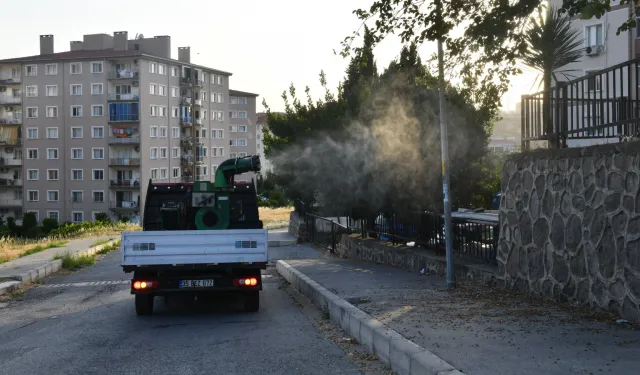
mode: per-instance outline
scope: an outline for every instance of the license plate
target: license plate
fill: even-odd
[[[181,280],[179,286],[181,288],[198,288],[213,287],[214,285],[214,280],[212,279],[207,279],[205,280]]]

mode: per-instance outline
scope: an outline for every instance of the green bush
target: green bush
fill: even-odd
[[[26,212],[23,217],[22,224],[22,229],[25,233],[29,231],[32,227],[33,228],[37,226],[37,220],[36,216],[34,212]]]
[[[7,220],[7,227],[11,235],[16,237],[21,235],[21,228],[17,225],[14,217],[8,217]]]
[[[111,221],[107,213],[103,212],[102,212],[95,214],[95,221],[103,223],[111,223]]]
[[[51,232],[59,227],[58,221],[55,219],[51,218],[47,218],[43,220],[42,225],[42,230],[46,236],[47,235],[51,233]]]

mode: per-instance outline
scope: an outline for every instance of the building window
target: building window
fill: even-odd
[[[229,145],[232,146],[237,146],[237,139],[232,139],[229,141]]]
[[[59,211],[47,211],[47,218],[52,219],[58,221],[59,221]]]
[[[179,107],[172,107],[172,118],[178,118],[179,116]]]
[[[246,157],[247,155],[247,153],[245,152],[239,152],[238,155],[238,157]]]
[[[224,121],[224,112],[222,111],[218,111],[217,116],[217,120],[220,121]]]
[[[103,105],[92,105],[92,117],[100,117],[104,115],[104,111]]]
[[[26,117],[29,118],[33,119],[38,118],[38,107],[27,107],[27,113]]]
[[[164,126],[160,126],[162,127],[159,127],[159,137],[162,138],[167,138],[168,136],[168,127]]]
[[[248,129],[247,125],[238,125],[238,132],[247,132]]]
[[[35,202],[39,201],[39,191],[37,190],[29,190],[28,193],[28,201]]]
[[[76,62],[70,64],[70,74],[82,74],[82,63]]]
[[[221,76],[217,76],[217,83],[218,85],[222,85],[223,83],[223,77]]]
[[[56,106],[50,106],[46,107],[46,117],[49,118],[57,118],[58,116],[58,107]]]
[[[166,75],[166,65],[162,64],[158,64],[158,74],[162,75]]]
[[[238,111],[238,118],[243,119],[247,118],[247,112],[245,111]]]
[[[167,179],[168,177],[168,168],[160,168],[160,179]]]
[[[205,103],[208,99],[208,96],[206,91],[203,91],[202,94],[202,99]]]
[[[92,159],[97,160],[103,160],[104,158],[104,148],[92,148]]]
[[[166,159],[168,156],[168,148],[166,147],[161,147],[160,146],[159,151],[160,152],[159,157],[162,159]]]
[[[175,138],[179,138],[180,136],[180,131],[179,127],[172,127],[172,137]]]
[[[158,178],[158,169],[156,168],[152,168],[150,171],[150,176],[152,180],[157,180]]]
[[[237,146],[241,146],[242,147],[247,146],[247,139],[238,139],[237,142]]]
[[[150,108],[150,116],[154,117],[158,116],[158,106],[156,105],[151,105]]]
[[[93,176],[93,180],[97,181],[101,181],[104,180],[104,170],[100,169],[94,169],[92,170]]]
[[[162,117],[167,117],[167,107],[165,106],[159,106],[159,116]]]
[[[27,131],[27,139],[38,139],[38,128],[28,128]]]
[[[58,150],[57,148],[48,148],[47,151],[47,159],[50,160],[55,160],[59,159],[59,155]]]
[[[153,95],[157,95],[157,84],[151,83],[150,86],[150,94]]]
[[[46,135],[47,139],[58,139],[58,128],[56,127],[47,127],[46,130]]]
[[[229,157],[232,158],[237,158],[237,153],[235,152],[230,152]]]
[[[211,93],[211,101],[212,103],[215,102],[216,98],[216,93]]]
[[[157,69],[157,64],[155,62],[151,62],[149,65],[149,72],[152,73],[156,73]]]
[[[598,24],[585,27],[585,35],[586,47],[590,46],[592,47],[603,44],[603,24]]]
[[[170,68],[172,69],[172,77],[177,77],[178,75],[178,69],[179,68],[175,67]]]
[[[83,138],[83,128],[79,127],[72,127],[71,130],[71,137],[72,139],[76,139]]]
[[[47,75],[52,76],[57,75],[57,69],[58,65],[56,64],[46,64],[45,67],[45,75]]]
[[[223,97],[223,95],[221,94],[217,94],[217,101],[218,103],[222,103],[224,102]]]
[[[59,170],[57,169],[47,169],[47,180],[51,181],[55,181],[59,180]]]
[[[103,84],[101,83],[95,83],[91,84],[91,94],[94,95],[102,95],[103,93]]]
[[[179,95],[179,88],[177,87],[172,87],[171,90],[171,96],[175,98],[177,98]]]
[[[59,191],[57,190],[48,190],[47,193],[47,201],[52,202],[60,201],[59,200]]]
[[[83,180],[83,170],[81,169],[73,169],[71,170],[72,174],[72,180]]]
[[[84,220],[84,213],[79,211],[74,211],[76,212],[72,212],[72,222],[75,223],[82,223]]]
[[[72,191],[72,202],[77,203],[82,203],[83,201],[83,192],[81,191]]]
[[[83,149],[81,148],[72,148],[71,151],[72,157],[70,157],[74,160],[82,160],[83,158]]]
[[[31,160],[34,160],[39,158],[38,151],[38,149],[27,149],[27,158]]]
[[[71,106],[71,117],[82,117],[83,115],[83,106],[81,105],[73,105],[75,106]]]
[[[223,139],[224,137],[224,130],[222,129],[218,129],[217,132],[218,133],[217,136],[218,139]]]
[[[58,86],[56,85],[49,85],[45,86],[45,95],[48,97],[54,97],[58,96]]]
[[[172,158],[179,158],[180,156],[180,148],[178,147],[173,147],[172,150]]]
[[[93,202],[100,203],[104,202],[104,191],[93,191],[92,194]]]
[[[158,126],[151,126],[150,129],[150,137],[154,138],[158,136]]]
[[[91,73],[103,73],[103,62],[92,62],[91,65]]]
[[[92,138],[96,139],[100,139],[104,138],[104,128],[101,126],[96,126],[92,127]]]
[[[28,76],[37,76],[37,65],[26,65],[25,68],[25,75]]]
[[[39,170],[37,169],[31,169],[27,170],[27,179],[30,181],[35,181],[39,180]]]
[[[37,86],[26,86],[26,97],[38,97]]]
[[[82,84],[72,84],[70,88],[71,90],[69,91],[71,91],[70,95],[75,96],[81,96],[82,94]]]
[[[150,150],[150,159],[157,159],[158,157],[158,148],[156,147],[151,147]]]
[[[230,125],[229,127],[229,131],[230,133],[234,133],[238,131],[238,126],[236,125]]]
[[[167,94],[167,86],[165,85],[159,85],[158,90],[159,95],[162,96],[166,96]]]
[[[172,174],[173,178],[179,178],[180,176],[180,169],[179,167],[176,167],[172,168]]]

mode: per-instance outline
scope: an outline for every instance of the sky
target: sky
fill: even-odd
[[[3,37],[0,59],[39,54],[39,35],[54,34],[55,52],[69,51],[69,41],[81,40],[84,34],[106,33],[112,35],[114,31],[128,31],[131,39],[139,32],[146,37],[171,35],[172,57],[177,59],[177,47],[190,46],[192,63],[232,72],[231,88],[260,94],[259,103],[264,98],[272,110],[283,110],[282,92],[293,82],[300,94],[304,95],[304,88],[308,85],[314,98],[325,96],[318,79],[320,71],[325,70],[329,88],[335,89],[344,76],[348,61],[332,51],[340,49],[340,42],[361,24],[352,12],[356,8],[370,6],[373,0],[244,0],[240,1],[220,0],[191,0],[184,3],[161,0],[141,0],[119,3],[91,0],[24,0],[7,2],[3,6],[3,14],[20,16],[4,18],[5,30],[17,31]],[[513,78],[512,88],[503,99],[504,109],[513,109],[521,94],[529,92],[535,75],[530,74]],[[378,68],[384,67],[398,55],[401,47],[399,40],[391,38],[382,42],[375,51]],[[419,51],[425,60],[436,49],[431,45],[423,45]],[[259,104],[258,111],[265,109]]]

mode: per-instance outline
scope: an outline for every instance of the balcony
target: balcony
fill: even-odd
[[[140,158],[111,158],[113,159],[109,159],[109,165],[112,166],[140,166]]]
[[[190,183],[194,182],[192,177],[190,176],[182,176],[181,179],[182,182],[186,183]]]
[[[112,180],[111,179],[109,188],[121,190],[122,189],[139,189],[140,187],[140,182],[137,180]]]
[[[188,77],[182,77],[180,80],[180,85],[183,86],[187,86],[189,87],[193,85],[195,87],[200,88],[203,86],[203,82],[199,81],[200,80],[195,80]]]
[[[19,84],[21,83],[21,77],[19,76],[15,76],[11,77],[0,77],[0,85],[4,85]]]
[[[195,118],[194,123],[196,125],[202,125],[202,119],[200,118]]]
[[[129,201],[123,201],[111,200],[109,203],[109,208],[113,210],[121,211],[132,210],[139,210],[139,205],[137,200]]]
[[[183,96],[182,98],[181,96],[181,105],[186,106],[190,106],[192,103],[192,98]]]
[[[137,114],[115,114],[109,116],[109,123],[124,123],[139,122],[139,115]]]
[[[128,70],[113,71],[109,72],[108,79],[111,80],[134,80],[139,78],[139,71],[130,69]]]
[[[181,117],[180,120],[180,125],[185,126],[191,126],[191,119],[193,119],[189,116],[185,116],[187,117]]]
[[[0,139],[0,147],[5,147],[18,146],[22,145],[22,139],[20,138],[11,138],[7,139]]]
[[[15,166],[20,167],[22,164],[22,158],[18,157],[0,157],[0,166],[4,167],[9,166]]]
[[[117,93],[109,93],[108,96],[108,101],[114,102],[118,101],[131,102],[138,102],[140,99],[138,93],[119,94]]]
[[[197,106],[202,106],[202,101],[201,99],[197,99],[195,100],[194,101],[194,105]]]
[[[112,136],[110,137],[109,138],[109,144],[112,145],[139,145],[140,143],[140,138],[138,137],[116,137]]]
[[[16,179],[0,178],[0,187],[22,187],[23,185],[23,180],[21,179]]]
[[[21,116],[7,117],[0,117],[0,125],[21,125],[22,123],[22,116],[20,115]]]
[[[21,199],[0,199],[0,207],[19,207],[23,206],[23,200]]]
[[[0,95],[0,104],[5,105],[14,104],[16,105],[21,104],[21,96],[2,95],[1,97]]]

